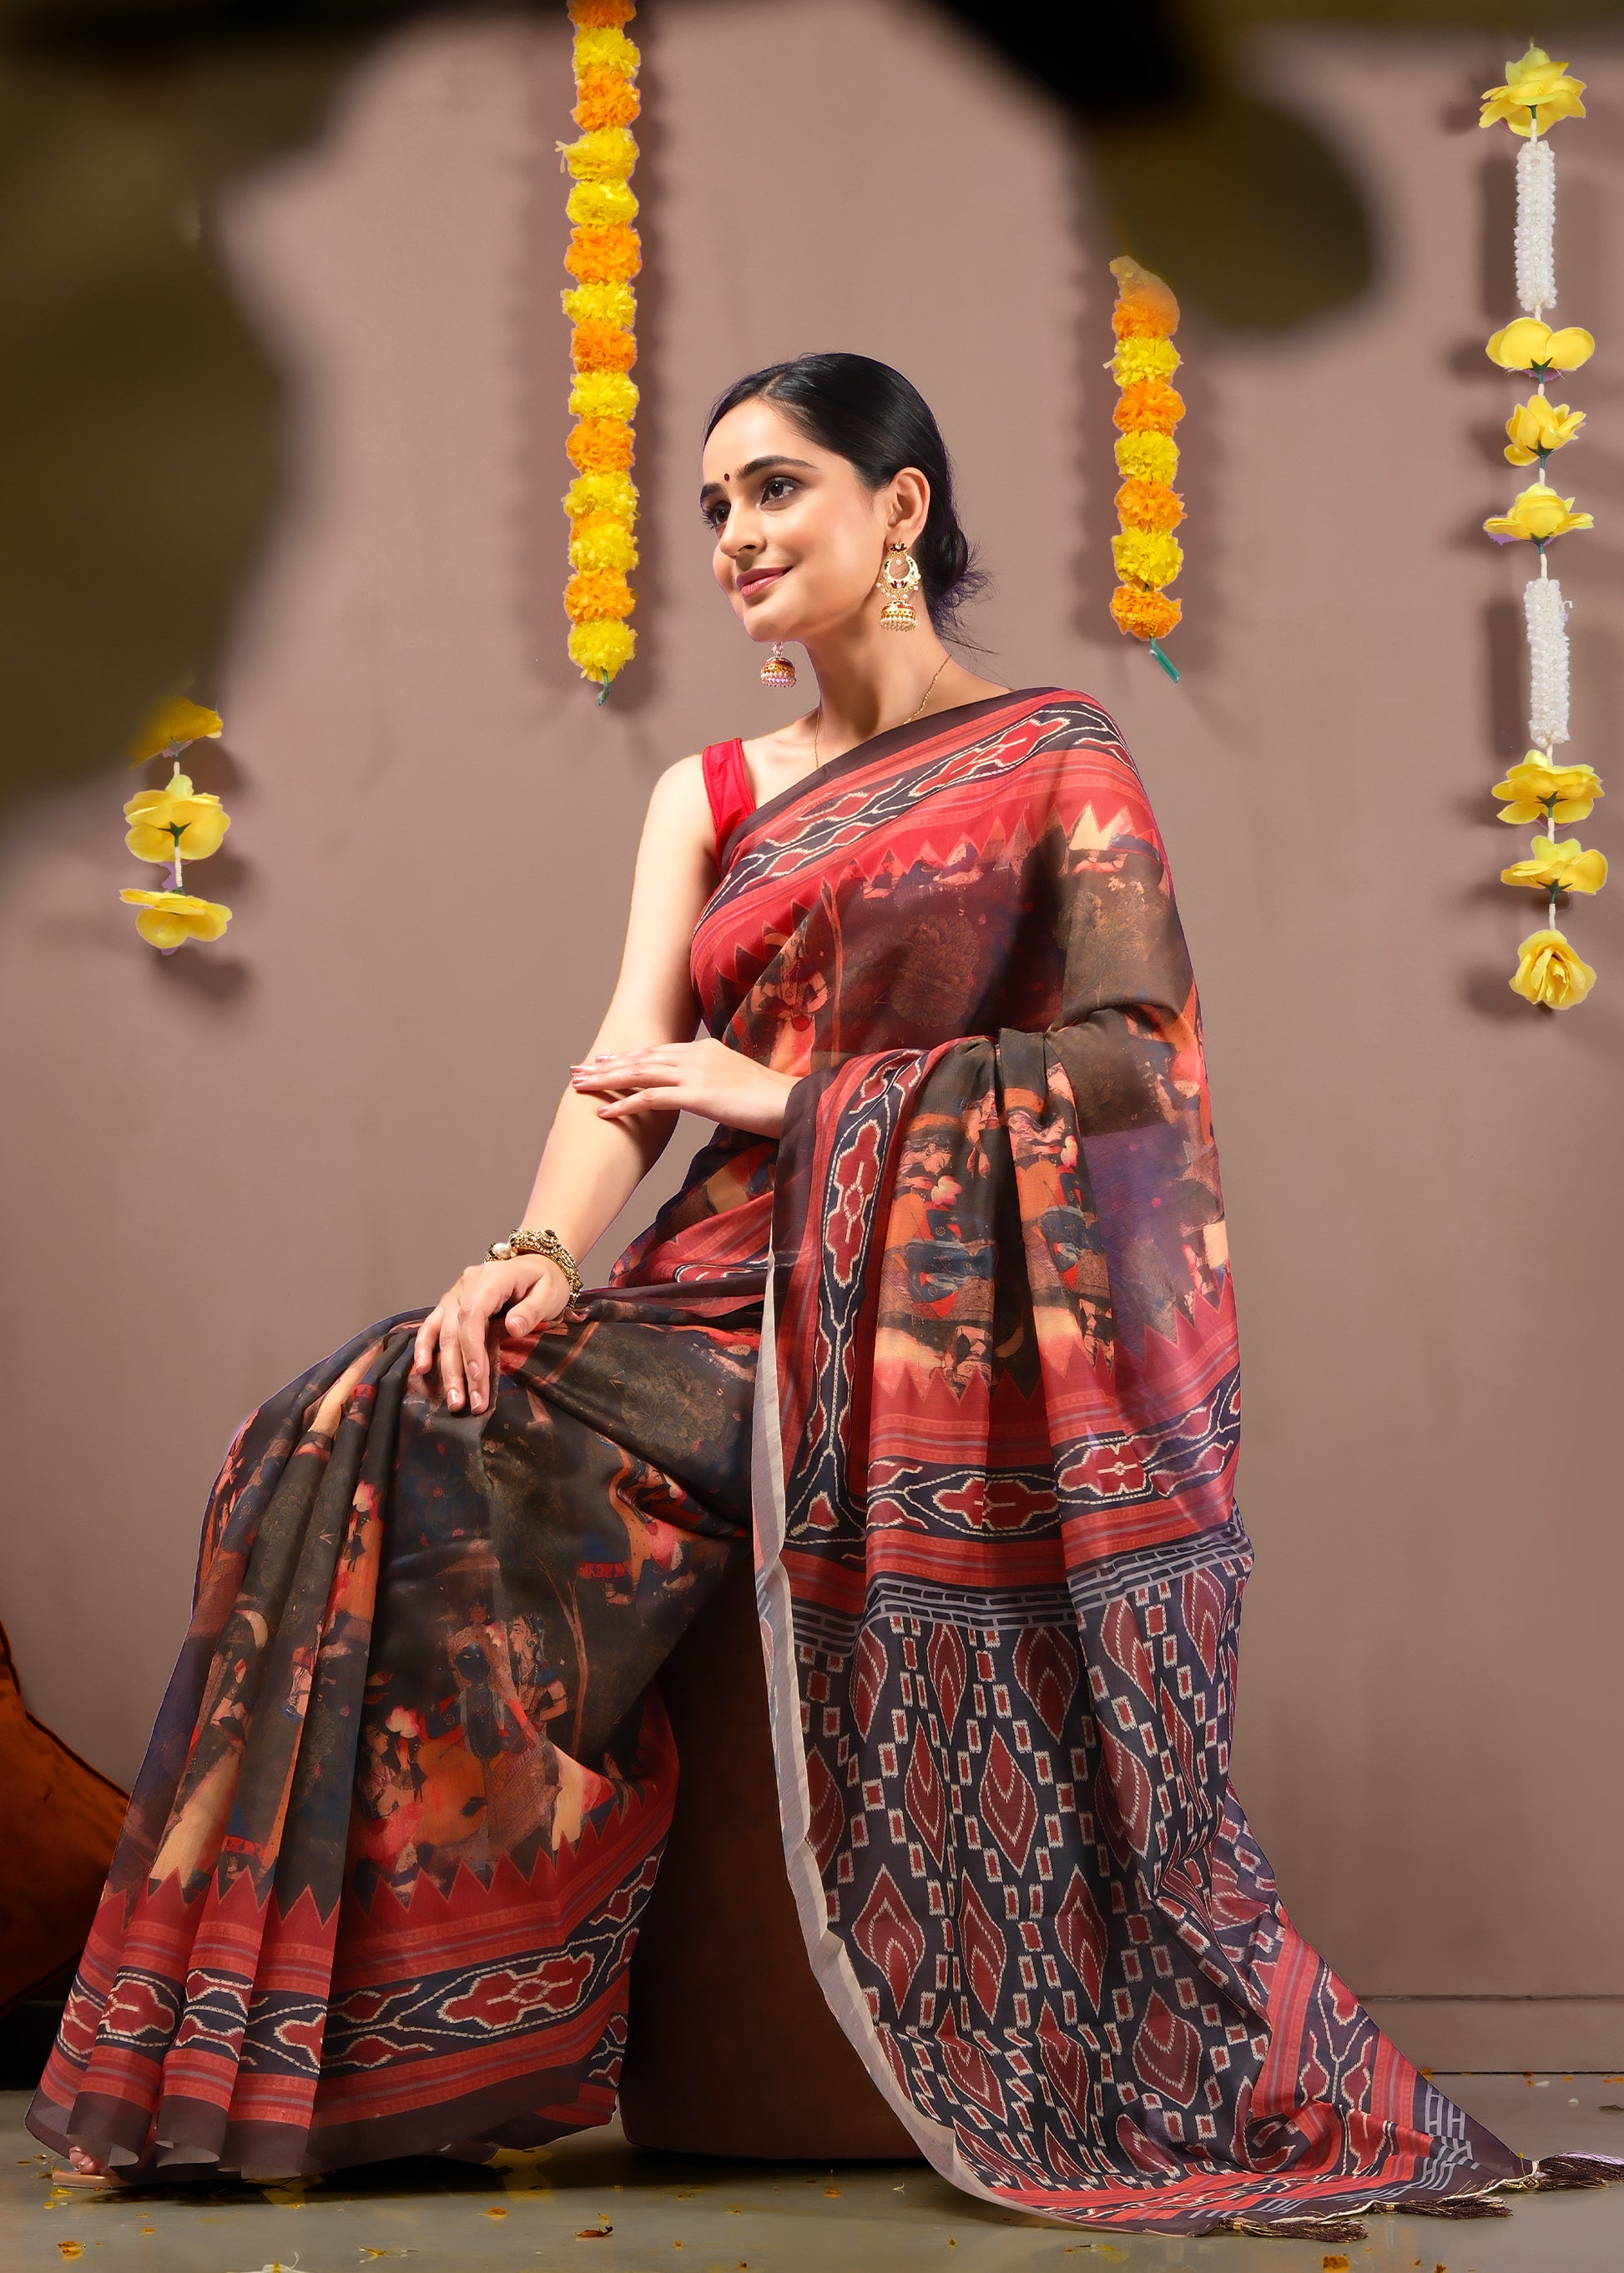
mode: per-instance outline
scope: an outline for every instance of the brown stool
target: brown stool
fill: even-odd
[[[659,1684],[675,1733],[681,1769],[673,1827],[630,1969],[628,2037],[619,2107],[628,2139],[644,2149],[771,2159],[919,2159],[917,2148],[883,2100],[827,2006],[808,1963],[784,1864],[753,1577],[748,1549],[660,1673]]]

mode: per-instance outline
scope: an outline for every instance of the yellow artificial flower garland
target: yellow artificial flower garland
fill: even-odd
[[[231,822],[217,795],[195,791],[191,778],[180,770],[179,753],[195,740],[219,738],[224,729],[219,714],[180,697],[156,705],[139,728],[126,753],[132,766],[162,755],[172,762],[172,776],[162,787],[139,791],[124,805],[127,848],[139,859],[169,867],[170,874],[160,889],[124,888],[120,900],[140,909],[136,929],[147,942],[168,956],[191,938],[210,942],[222,936],[232,915],[229,908],[184,891],[184,863],[207,858],[217,851]]]
[[[1584,1001],[1597,977],[1555,924],[1559,894],[1595,894],[1606,882],[1607,861],[1601,852],[1554,835],[1557,825],[1585,819],[1604,791],[1589,764],[1558,766],[1553,746],[1569,739],[1568,605],[1550,571],[1546,548],[1557,537],[1593,528],[1593,518],[1545,480],[1548,458],[1576,438],[1586,415],[1545,398],[1547,376],[1580,369],[1595,351],[1595,338],[1579,326],[1553,330],[1544,313],[1556,300],[1554,248],[1555,177],[1553,157],[1541,136],[1566,117],[1583,118],[1583,84],[1533,44],[1520,61],[1507,64],[1506,83],[1485,92],[1480,124],[1506,124],[1523,142],[1517,161],[1516,279],[1523,314],[1492,334],[1485,353],[1503,371],[1532,375],[1538,391],[1515,409],[1507,422],[1505,457],[1513,467],[1538,466],[1538,479],[1521,491],[1506,512],[1488,517],[1484,529],[1498,544],[1532,542],[1539,556],[1538,574],[1523,589],[1530,668],[1530,736],[1536,746],[1492,787],[1507,823],[1542,823],[1524,857],[1500,871],[1502,883],[1545,896],[1546,922],[1522,941],[1510,987],[1533,1005],[1560,1010]]]
[[[601,703],[613,678],[635,653],[635,635],[628,621],[635,604],[627,574],[639,564],[634,533],[638,498],[630,476],[638,389],[628,374],[636,355],[633,279],[641,266],[636,199],[629,185],[638,148],[629,128],[641,106],[635,84],[640,53],[621,28],[636,12],[631,0],[570,0],[579,139],[559,146],[574,184],[566,206],[573,233],[565,264],[577,283],[560,296],[573,326],[571,353],[575,374],[568,407],[576,421],[566,447],[577,475],[562,500],[572,526],[564,605],[571,624],[568,651],[585,678],[599,684]]]
[[[1182,604],[1164,591],[1183,566],[1183,549],[1171,533],[1184,517],[1184,503],[1171,486],[1179,455],[1171,431],[1184,414],[1184,402],[1169,381],[1182,360],[1170,338],[1180,319],[1177,297],[1162,281],[1126,256],[1110,262],[1119,294],[1111,321],[1118,345],[1109,364],[1121,394],[1113,418],[1119,432],[1115,454],[1123,480],[1114,499],[1122,530],[1111,542],[1118,581],[1109,611],[1121,633],[1144,639],[1155,660],[1175,681],[1180,675],[1159,642],[1182,619]]]

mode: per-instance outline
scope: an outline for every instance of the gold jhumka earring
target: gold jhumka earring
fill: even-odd
[[[759,675],[763,686],[774,689],[793,689],[796,684],[796,671],[793,662],[784,655],[782,642],[774,642],[771,654],[763,664]]]
[[[883,627],[910,632],[917,626],[918,617],[906,595],[921,589],[922,580],[919,566],[912,552],[899,541],[893,541],[887,546],[876,586],[888,595],[880,619]]]

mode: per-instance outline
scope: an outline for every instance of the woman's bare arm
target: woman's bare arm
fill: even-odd
[[[715,883],[712,823],[699,758],[690,756],[668,769],[655,784],[646,815],[635,866],[621,967],[592,1050],[639,1049],[691,1039],[698,1020],[689,973],[689,948],[694,925]],[[678,1115],[669,1111],[607,1120],[572,1083],[559,1102],[522,1223],[553,1229],[572,1254],[583,1257],[613,1219],[668,1140]],[[558,1264],[529,1256],[509,1263],[471,1265],[424,1320],[417,1336],[413,1370],[427,1374],[438,1360],[447,1402],[459,1407],[466,1392],[475,1412],[484,1408],[496,1337],[492,1320],[508,1304],[508,1332],[524,1333],[560,1313],[568,1302],[568,1284]]]
[[[620,969],[609,1006],[585,1056],[647,1049],[693,1039],[699,1015],[688,969],[693,926],[716,884],[712,824],[698,759],[688,757],[660,776],[650,799],[637,857]],[[552,1228],[575,1256],[584,1255],[613,1219],[668,1143],[678,1114],[650,1111],[609,1121],[599,1116],[595,1102],[571,1084],[560,1098],[522,1221],[526,1227]]]

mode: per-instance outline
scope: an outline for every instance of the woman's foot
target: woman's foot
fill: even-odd
[[[53,2183],[61,2186],[117,2185],[125,2182],[97,2161],[84,2149],[75,2146],[69,2149],[68,2166],[53,2172]]]

